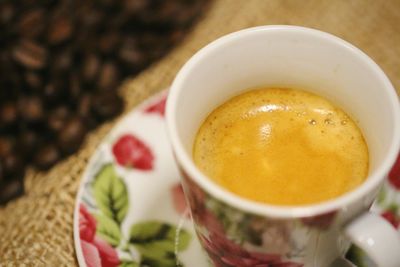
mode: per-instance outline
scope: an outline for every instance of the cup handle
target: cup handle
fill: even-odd
[[[400,267],[400,236],[393,226],[380,216],[373,213],[368,212],[363,214],[345,226],[343,231],[346,237],[348,237],[353,243],[364,251],[377,266],[382,267]]]

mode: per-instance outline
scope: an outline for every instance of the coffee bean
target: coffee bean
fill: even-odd
[[[65,91],[63,87],[64,84],[65,86],[65,81],[64,83],[59,79],[55,79],[51,81],[42,89],[42,96],[47,105],[50,106],[54,105],[63,100],[63,96],[65,95]]]
[[[30,123],[34,123],[39,121],[43,119],[44,115],[42,100],[37,96],[24,96],[19,99],[18,106],[19,113],[22,119],[27,122]]]
[[[22,195],[24,191],[23,182],[21,178],[18,178],[11,181],[1,183],[0,186],[0,205],[4,204],[13,199],[17,197]]]
[[[14,16],[15,14],[15,7],[10,3],[4,3],[0,4],[0,22],[4,24],[6,24],[10,22]]]
[[[70,75],[69,86],[68,90],[71,101],[76,101],[79,97],[83,90],[82,89],[82,85],[78,75],[73,73],[73,74]]]
[[[183,13],[181,8],[178,2],[176,2],[168,1],[168,2],[163,4],[159,9],[159,15],[161,20],[167,22],[167,23],[175,20],[180,13]]]
[[[98,2],[106,8],[107,8],[111,7],[113,2],[115,1],[113,0],[98,0]]]
[[[3,164],[1,160],[1,157],[0,160],[0,187],[1,185],[5,179]]]
[[[142,67],[145,63],[146,62],[146,58],[145,56],[138,46],[138,44],[136,40],[132,38],[127,38],[121,46],[120,51],[119,49],[118,55],[121,61],[128,64],[130,68],[138,68]]]
[[[25,81],[29,87],[33,88],[35,90],[40,89],[43,85],[42,80],[39,74],[32,71],[27,71],[25,74]]]
[[[56,162],[60,160],[61,155],[57,147],[53,144],[49,143],[40,148],[36,154],[34,158],[34,164],[38,169],[42,170],[46,170],[53,166]]]
[[[22,16],[19,21],[18,25],[18,29],[21,35],[22,35],[29,38],[34,37],[38,35],[44,30],[45,26],[44,9],[40,8],[36,8],[36,9],[29,10],[24,14]]]
[[[17,111],[16,104],[11,102],[9,102],[1,104],[0,109],[0,125],[3,127],[7,127],[16,123],[17,119]]]
[[[5,177],[8,178],[16,176],[20,176],[23,174],[24,170],[23,162],[19,155],[18,155],[13,151],[3,157],[3,165],[4,169]]]
[[[121,39],[118,33],[113,32],[100,36],[99,43],[99,50],[105,54],[112,53],[113,51],[117,46]]]
[[[64,105],[60,106],[59,106],[54,109],[50,111],[47,122],[48,128],[52,130],[53,132],[57,133],[62,130],[71,115],[68,107]]]
[[[15,141],[11,138],[9,137],[1,136],[0,139],[0,158],[4,158],[5,157],[11,153],[15,145]]]
[[[84,137],[86,133],[86,128],[82,120],[77,117],[75,117],[68,120],[62,129],[58,134],[57,140],[57,144],[64,153],[68,154],[76,151],[80,146],[83,141]]]
[[[8,49],[6,50],[4,50],[0,51],[0,66],[1,70],[6,71],[8,68],[9,67],[5,65],[8,64],[13,61],[10,53]],[[3,73],[0,74],[2,76],[0,76],[3,80],[5,78]]]
[[[156,34],[150,33],[144,33],[146,34],[142,34],[138,40],[138,44],[141,48],[145,49],[149,49],[149,47],[154,48],[154,47],[158,47],[157,43],[159,42],[159,39]]]
[[[17,142],[18,151],[26,158],[30,158],[34,153],[36,149],[39,145],[40,141],[37,133],[31,130],[27,129],[27,130],[22,131],[18,137]]]
[[[130,16],[137,14],[145,10],[150,6],[151,2],[150,0],[126,0],[124,1],[123,2],[123,6],[126,11],[128,11]]]
[[[55,72],[59,73],[61,72],[62,73],[66,72],[72,67],[73,63],[73,53],[71,50],[67,49],[66,49],[54,55],[54,59],[52,63],[52,67],[53,67]]]
[[[169,41],[172,43],[175,43],[179,41],[183,38],[185,31],[181,29],[176,29],[178,30],[175,30],[171,33],[169,37]]]
[[[86,57],[83,64],[83,72],[82,74],[85,81],[89,82],[94,81],[97,76],[98,73],[100,68],[100,61],[97,56],[93,54],[90,54],[86,56]]]
[[[86,132],[94,128],[100,123],[121,113],[124,105],[116,90],[124,79],[135,75],[156,59],[161,57],[176,43],[180,40],[208,1],[204,0],[173,0],[169,1],[151,0],[90,1],[44,0],[39,2],[34,0],[0,1],[0,200],[2,185],[6,186],[6,181],[19,181],[26,164],[32,164],[41,169],[48,169],[63,157],[77,150],[84,139]],[[15,168],[19,163],[21,172],[17,173]],[[5,172],[5,160],[8,166]]]
[[[149,55],[148,55],[151,60],[154,60],[160,58],[164,53],[165,52],[165,48],[163,47],[158,47],[154,49],[150,52],[149,51]]]
[[[15,88],[21,87],[23,85],[23,81],[20,76],[18,72],[17,68],[14,68],[11,63],[9,67],[9,70],[4,73],[5,77],[4,76],[1,82],[4,87],[0,88],[1,93],[4,93],[6,101],[13,100],[16,98],[19,92],[16,90],[12,90]]]
[[[117,84],[119,77],[119,75],[117,67],[113,62],[105,62],[102,66],[100,71],[99,78],[98,87],[101,89],[105,90],[110,89],[114,89]]]
[[[92,108],[93,112],[102,120],[111,118],[119,114],[122,110],[123,106],[123,102],[121,98],[117,95],[115,91],[105,91],[101,92],[98,92],[100,93],[94,95],[93,99]]]
[[[85,125],[88,131],[95,129],[100,123],[101,121],[97,119],[95,115],[91,113],[91,114],[83,119],[85,123]]]
[[[105,15],[103,12],[92,7],[89,7],[89,10],[82,9],[81,12],[82,14],[86,14],[79,17],[80,22],[79,25],[80,25],[85,29],[90,28],[94,28],[104,20]]]
[[[148,28],[157,27],[158,25],[157,15],[154,11],[154,7],[152,8],[148,8],[136,14],[135,19],[136,22],[137,20],[139,24],[143,26],[142,27]],[[131,22],[132,24],[134,23],[132,22]]]
[[[68,17],[64,16],[59,16],[61,17],[58,17],[51,23],[48,34],[48,39],[49,43],[53,45],[58,44],[64,41],[65,41],[71,37],[73,30],[72,22],[71,21]]]
[[[78,115],[83,118],[86,118],[90,116],[91,108],[91,104],[92,98],[90,94],[86,93],[82,95],[79,101],[77,110]]]
[[[47,57],[47,52],[42,46],[35,42],[30,40],[24,40],[19,43],[15,48],[13,52],[14,59],[19,63],[24,66],[28,68],[35,69],[40,69],[44,67],[46,63]]]

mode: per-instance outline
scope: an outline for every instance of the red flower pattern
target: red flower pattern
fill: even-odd
[[[87,210],[85,206],[81,204],[80,206],[79,227],[81,245],[83,254],[85,258],[86,265],[89,267],[117,267],[120,263],[117,252],[106,242],[95,235],[96,231],[96,223],[95,219]]]
[[[112,151],[118,163],[119,164],[125,167],[129,167],[138,169],[144,171],[148,171],[153,169],[153,165],[154,157],[152,153],[150,148],[144,143],[132,134],[126,134],[121,136],[113,146]]]
[[[200,234],[199,238],[210,258],[216,267],[255,267],[302,267],[302,264],[286,261],[282,261],[281,256],[277,254],[267,254],[255,252],[250,252],[227,238],[224,233],[210,233],[208,238]]]
[[[145,112],[150,113],[157,113],[161,115],[162,116],[164,116],[165,112],[165,108],[166,102],[167,97],[165,96],[158,102],[152,105],[145,109]]]
[[[200,188],[182,171],[184,179],[184,185],[188,192],[187,198],[189,203],[194,221],[201,225],[207,226],[207,229],[211,229],[217,232],[222,232],[224,231],[222,226],[218,220],[213,213],[208,210],[205,205],[205,200],[206,196],[203,190]]]
[[[389,181],[393,187],[394,187],[398,190],[400,190],[400,153],[399,155],[396,162],[392,168],[389,174]]]
[[[79,228],[80,234],[80,238],[84,240],[91,241],[93,240],[96,232],[96,222],[93,216],[87,211],[86,207],[82,204],[80,206]]]
[[[194,220],[197,224],[205,227],[208,232],[207,236],[198,232],[199,239],[213,263],[217,267],[251,267],[302,267],[302,264],[282,260],[281,256],[277,254],[267,254],[248,251],[238,244],[233,241],[228,239],[223,226],[216,216],[205,205],[206,196],[203,190],[200,188],[182,171],[184,178],[184,183],[185,187],[188,191],[188,201],[193,213],[192,214]]]
[[[397,229],[399,228],[400,224],[400,219],[396,212],[392,210],[386,210],[380,215],[384,218],[390,223]]]
[[[81,240],[81,244],[82,252],[84,256],[87,267],[97,267],[102,266],[101,258],[98,250],[96,246],[91,243],[87,242],[82,239]]]
[[[173,205],[177,213],[181,214],[182,215],[186,212],[187,206],[183,190],[181,183],[177,182],[174,186],[171,187],[171,193],[172,197]]]

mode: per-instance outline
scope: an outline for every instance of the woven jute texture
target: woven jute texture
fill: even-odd
[[[227,33],[248,27],[269,24],[289,24],[306,26],[323,30],[334,34],[358,46],[374,59],[388,75],[400,93],[400,0],[231,0],[216,0],[211,6],[207,13],[182,43],[160,61],[135,78],[124,83],[120,89],[126,103],[125,114],[144,99],[169,85],[184,62],[199,49],[211,41]],[[76,266],[73,238],[73,214],[75,199],[82,174],[90,157],[107,133],[122,116],[102,126],[88,136],[81,150],[46,173],[39,173],[29,170],[25,181],[26,195],[0,209],[0,266]]]

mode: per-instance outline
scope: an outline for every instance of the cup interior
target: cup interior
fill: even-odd
[[[400,122],[399,107],[397,96],[390,82],[382,71],[371,59],[358,49],[346,42],[332,35],[315,30],[291,26],[264,26],[240,31],[221,38],[202,49],[185,64],[173,83],[167,106],[167,118],[174,148],[181,146],[176,152],[178,157],[191,161],[194,138],[200,125],[211,111],[232,97],[252,88],[263,87],[282,87],[303,89],[324,97],[345,110],[358,124],[364,135],[369,149],[370,159],[369,179],[379,172],[383,176],[383,172],[388,171],[398,150],[400,135],[399,126]]]

